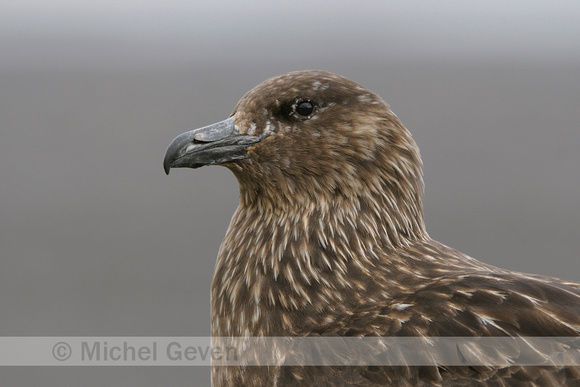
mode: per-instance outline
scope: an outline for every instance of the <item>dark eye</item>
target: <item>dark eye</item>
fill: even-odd
[[[307,100],[303,100],[297,102],[295,110],[297,114],[304,117],[308,117],[313,113],[315,109],[315,104],[311,101]]]

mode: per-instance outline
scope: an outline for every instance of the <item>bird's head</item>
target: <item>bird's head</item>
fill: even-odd
[[[422,180],[422,166],[417,147],[410,134],[381,98],[358,84],[339,75],[323,71],[298,71],[269,79],[248,92],[239,102],[230,117],[224,121],[182,134],[171,143],[165,156],[164,167],[167,174],[171,168],[182,167],[195,168],[211,164],[224,165],[234,172],[240,183],[242,201],[249,205],[255,203],[323,205],[326,199],[333,202],[352,201],[352,197],[388,196],[386,200],[397,206],[398,198],[403,197],[421,210]]]

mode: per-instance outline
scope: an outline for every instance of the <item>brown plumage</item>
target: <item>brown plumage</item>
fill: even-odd
[[[254,88],[242,98],[227,121],[179,135],[169,147],[163,164],[167,173],[171,167],[197,167],[210,164],[224,165],[236,175],[240,188],[240,201],[219,252],[212,288],[212,336],[578,336],[580,327],[580,285],[558,279],[513,272],[487,265],[431,239],[425,231],[422,202],[422,164],[417,146],[408,131],[380,97],[344,77],[321,71],[301,71],[275,77]],[[212,380],[215,386],[287,386],[464,385],[493,386],[511,385],[534,386],[579,384],[580,372],[573,368],[549,367],[437,367],[214,367]]]

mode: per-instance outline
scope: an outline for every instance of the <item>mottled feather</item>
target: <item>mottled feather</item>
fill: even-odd
[[[408,131],[380,97],[345,77],[322,71],[302,71],[269,79],[246,94],[231,113],[238,133],[264,138],[248,148],[247,158],[222,163],[236,174],[240,188],[240,201],[219,252],[212,288],[212,336],[578,336],[580,327],[580,285],[554,278],[512,272],[488,265],[431,239],[424,229],[422,164],[418,148]],[[213,367],[214,386],[433,386],[550,386],[579,384],[580,371],[573,367],[452,367],[446,366],[398,367]],[[306,117],[297,113],[296,106],[304,100],[315,105],[315,111]],[[464,347],[464,356],[475,356]]]

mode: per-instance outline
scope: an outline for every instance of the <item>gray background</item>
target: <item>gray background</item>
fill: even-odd
[[[576,1],[450,1],[286,2],[244,1],[180,2],[102,1],[72,2],[60,0],[30,1],[4,0],[0,6],[0,311],[0,336],[201,336],[209,334],[209,288],[217,249],[237,203],[237,183],[227,169],[219,167],[173,171],[168,178],[162,171],[162,158],[167,144],[181,132],[226,118],[241,95],[266,78],[292,70],[322,68],[349,77],[381,95],[410,129],[421,148],[425,165],[427,226],[431,236],[481,260],[507,268],[580,280],[580,171],[580,27],[580,7]],[[0,368],[1,386],[208,386],[208,368],[22,368]]]

